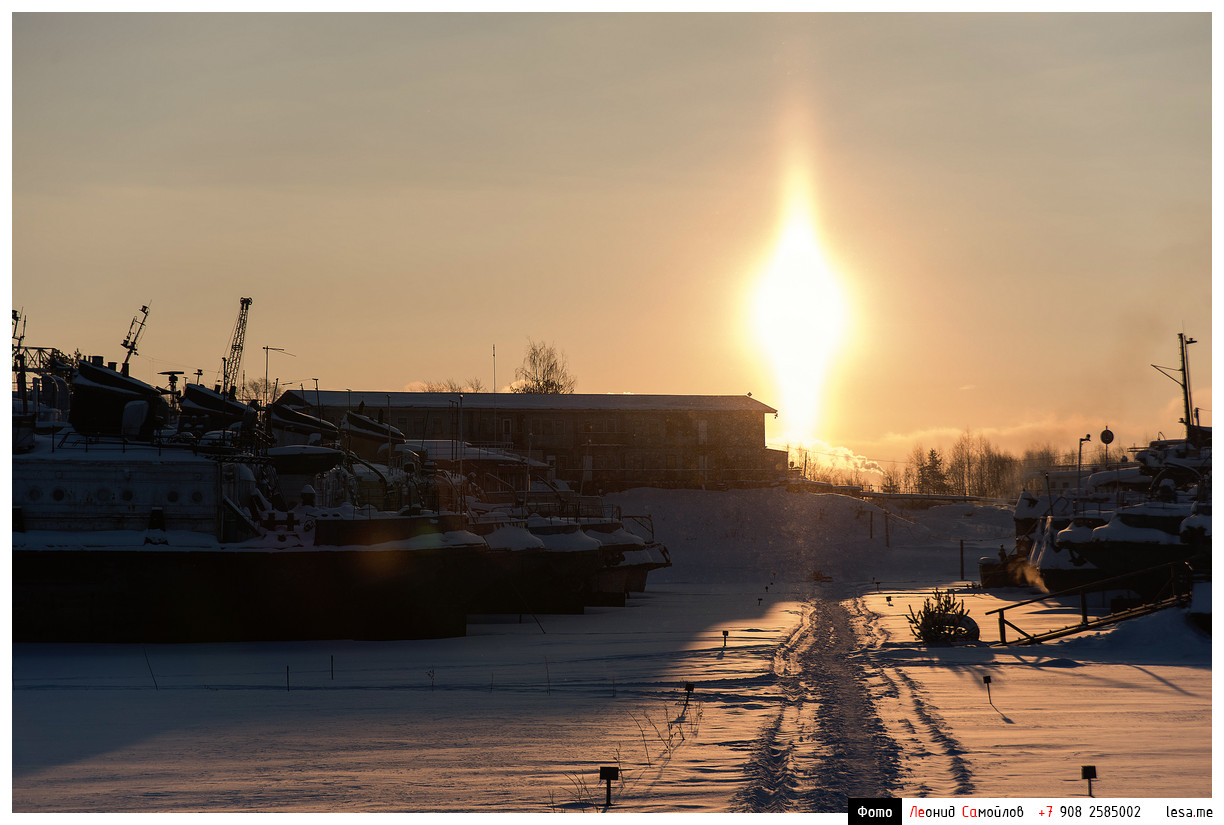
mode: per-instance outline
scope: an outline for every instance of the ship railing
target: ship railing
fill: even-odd
[[[529,497],[524,508],[534,514],[546,517],[604,519],[620,519],[620,509],[618,505],[609,504],[597,497],[575,497],[569,500],[560,500],[536,499]]]
[[[236,443],[214,444],[203,444],[193,439],[180,439],[174,435],[168,436],[156,435],[148,439],[139,439],[110,434],[91,434],[81,433],[73,429],[67,429],[51,439],[52,450],[111,451],[125,453],[129,450],[154,448],[159,456],[165,451],[185,452],[217,460],[234,460],[249,464],[268,464],[271,460],[265,455],[255,454],[244,445]]]
[[[1181,561],[1159,565],[1032,598],[989,611],[985,615],[997,614],[999,626],[999,646],[1007,646],[1007,627],[1011,628],[1022,636],[1015,644],[1034,644],[1115,623],[1124,619],[1147,614],[1166,607],[1187,603],[1190,597],[1194,571],[1188,562]],[[1006,611],[1043,601],[1078,595],[1081,619],[1079,623],[1053,630],[1030,634],[1006,618]],[[1136,581],[1150,581],[1161,574],[1168,574],[1168,579],[1153,597],[1144,602],[1101,617],[1089,618],[1087,598],[1089,593],[1125,589]]]

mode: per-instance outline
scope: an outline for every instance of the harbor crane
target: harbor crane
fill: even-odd
[[[227,395],[236,394],[244,345],[248,311],[253,299],[244,296],[240,301],[240,308],[232,336],[228,357],[222,359],[222,381],[218,390]]]
[[[122,364],[121,373],[126,376],[129,372],[129,362],[132,355],[137,354],[137,342],[143,330],[148,314],[148,305],[141,306],[140,313],[133,317],[127,336],[121,345],[128,352]]]

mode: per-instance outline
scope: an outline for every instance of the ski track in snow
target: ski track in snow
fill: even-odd
[[[972,795],[975,790],[969,763],[961,756],[967,752],[950,733],[946,723],[924,698],[921,687],[893,661],[874,657],[868,653],[853,652],[851,658],[863,660],[870,669],[869,681],[873,683],[874,708],[891,720],[884,724],[899,751],[901,768],[894,794],[907,797],[941,797]],[[853,612],[853,624],[860,640],[868,648],[879,647],[883,637],[861,597],[843,603]]]
[[[746,772],[749,783],[734,798],[738,812],[845,812],[847,798],[887,796],[897,784],[899,748],[886,732],[866,689],[862,664],[848,655],[858,648],[846,609],[836,601],[806,600],[801,622],[773,653],[773,670],[783,694],[783,703],[769,726],[764,730]]]

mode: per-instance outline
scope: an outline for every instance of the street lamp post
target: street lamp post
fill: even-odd
[[[264,397],[264,407],[267,408],[269,401],[269,359],[270,351],[277,351],[292,356],[292,353],[288,353],[285,349],[276,347],[264,346],[265,356],[265,374]]]
[[[1085,436],[1079,439],[1079,451],[1077,463],[1077,487],[1076,494],[1077,512],[1082,503],[1082,498],[1081,491],[1082,481],[1081,477],[1082,473],[1082,446],[1084,442],[1092,440],[1090,434],[1086,434]]]

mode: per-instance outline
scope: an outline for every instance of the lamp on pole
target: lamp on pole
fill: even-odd
[[[1082,498],[1080,494],[1080,490],[1082,483],[1081,475],[1082,473],[1082,444],[1091,440],[1090,434],[1086,434],[1085,436],[1079,439],[1079,449],[1077,463],[1077,487],[1076,491],[1077,495],[1076,499],[1078,508]]]
[[[269,359],[270,351],[277,351],[292,356],[292,353],[288,353],[285,349],[276,347],[264,346],[265,356],[265,374],[264,397],[264,408],[268,406],[269,400],[268,396],[269,392]]]

